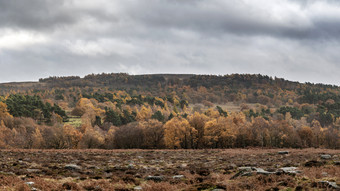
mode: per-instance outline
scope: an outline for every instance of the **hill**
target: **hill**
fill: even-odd
[[[221,76],[211,75],[170,74],[131,75],[124,73],[116,73],[104,74],[91,74],[82,78],[78,76],[60,77],[52,77],[41,79],[37,82],[21,82],[0,84],[0,117],[2,131],[1,135],[9,140],[0,142],[0,147],[34,148],[38,147],[45,148],[226,148],[256,146],[269,147],[317,147],[340,148],[340,87],[330,85],[294,82],[279,78],[262,75],[234,74]],[[21,139],[21,144],[15,144],[17,139]]]

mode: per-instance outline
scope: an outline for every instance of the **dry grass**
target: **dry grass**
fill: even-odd
[[[333,181],[340,183],[340,166],[335,166],[333,161],[339,161],[340,150],[314,149],[283,149],[291,152],[287,155],[280,155],[276,152],[282,149],[263,149],[254,148],[250,149],[186,150],[25,150],[21,149],[0,151],[0,190],[31,190],[24,182],[34,182],[33,187],[42,190],[132,190],[138,185],[144,190],[150,191],[175,190],[210,190],[214,189],[231,190],[296,190],[327,189],[315,183],[321,180]],[[240,177],[230,180],[237,173],[240,166],[253,166],[268,170],[288,166],[298,167],[303,173],[294,176],[286,174],[278,175],[255,175],[248,177]],[[321,167],[304,167],[305,162],[313,160],[323,162]],[[81,170],[66,170],[65,165],[71,163],[80,166]],[[145,179],[149,176],[160,176],[164,179],[159,182]],[[333,157],[327,161],[320,158],[320,154],[329,154]],[[184,178],[174,179],[173,175],[184,175]]]

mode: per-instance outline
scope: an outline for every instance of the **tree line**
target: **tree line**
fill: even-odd
[[[298,148],[314,147],[340,149],[340,122],[339,118],[327,125],[322,125],[315,116],[308,121],[308,114],[317,112],[317,108],[307,104],[296,107],[283,106],[275,111],[261,104],[258,108],[247,108],[247,105],[243,105],[242,111],[229,112],[219,106],[214,107],[192,108],[188,105],[180,106],[180,98],[175,95],[169,100],[157,97],[153,98],[164,104],[150,104],[150,97],[139,95],[142,104],[132,104],[128,101],[135,99],[125,92],[120,91],[112,94],[113,98],[102,102],[94,96],[92,98],[80,97],[70,114],[72,116],[77,116],[82,121],[78,125],[63,121],[58,109],[47,110],[50,112],[50,122],[42,121],[34,114],[36,109],[50,108],[47,102],[42,101],[39,96],[17,95],[16,94],[1,98],[0,107],[0,148],[53,148],[57,149],[78,148],[127,149],[133,148],[152,149],[191,149],[214,148],[242,148],[249,147],[280,148],[285,147]],[[14,107],[22,111],[10,110],[14,102],[18,106]],[[116,100],[121,100],[119,108]],[[27,112],[30,108],[34,108],[31,113]],[[51,108],[59,107],[54,104]]]
[[[339,148],[340,108],[340,88],[336,86],[293,82],[279,78],[262,75],[238,74],[220,76],[212,75],[129,75],[124,73],[112,74],[89,74],[83,78],[77,76],[40,79],[40,83],[18,83],[0,84],[0,112],[1,132],[3,139],[1,144],[3,148],[13,147],[22,148],[194,148],[282,147],[292,147],[296,148],[311,147]]]

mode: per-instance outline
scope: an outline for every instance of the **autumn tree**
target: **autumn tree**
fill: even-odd
[[[6,118],[7,117],[11,115],[8,113],[7,105],[5,103],[1,102],[0,103],[0,119]]]
[[[191,127],[193,127],[197,132],[197,140],[195,145],[193,145],[193,148],[197,149],[198,148],[203,148],[204,144],[205,124],[208,120],[208,118],[205,114],[201,114],[197,112],[193,113],[195,114],[189,116],[188,119]]]
[[[83,122],[84,123],[91,124],[91,125],[95,124],[96,120],[96,116],[102,117],[103,116],[104,116],[105,111],[102,109],[95,106],[98,104],[97,100],[93,99],[81,98],[77,103],[77,104],[73,111],[72,110],[72,114],[79,116],[82,116]]]
[[[144,148],[153,149],[157,149],[164,148],[164,132],[163,123],[160,122],[160,121],[153,119],[150,120],[146,122],[141,122],[141,124],[143,127],[143,134],[144,138],[143,142]]]
[[[218,118],[208,121],[205,126],[205,138],[209,147],[214,148],[230,148],[234,146],[236,137],[236,126],[234,122],[232,117],[218,117]]]
[[[304,126],[302,127],[297,131],[302,141],[302,146],[305,147],[311,147],[312,145],[314,136],[311,128],[307,126]]]
[[[42,149],[44,144],[44,139],[41,132],[39,128],[36,128],[32,136],[32,148],[38,149]]]
[[[174,117],[165,124],[164,127],[165,134],[164,137],[165,143],[168,148],[182,148],[186,149],[193,148],[197,141],[197,130],[191,126],[187,120],[181,117]]]
[[[83,128],[84,129],[85,129],[84,133],[82,135],[77,132],[70,134],[73,135],[69,137],[73,138],[71,137],[75,138],[74,140],[78,141],[78,138],[81,137],[81,141],[79,143],[79,147],[83,149],[99,148],[103,148],[104,147],[103,145],[105,140],[104,133],[98,126],[93,127],[88,125],[84,125]]]
[[[152,114],[152,110],[148,105],[147,107],[143,105],[137,114],[137,120],[141,121],[143,120],[147,120],[151,118]]]
[[[264,119],[261,117],[256,117],[252,122],[252,133],[254,142],[254,146],[259,146],[264,147],[269,146],[271,145],[270,141],[269,126],[269,122]]]
[[[83,135],[81,132],[74,127],[70,125],[64,125],[63,128],[64,139],[65,139],[67,146],[65,147],[69,148],[74,149],[78,148],[78,145],[82,139]]]
[[[11,144],[12,140],[12,133],[11,129],[7,128],[4,123],[3,120],[0,120],[0,148],[4,149],[5,148],[9,148],[12,143]]]
[[[141,148],[144,143],[143,125],[140,124],[140,122],[133,122],[123,126],[117,127],[114,133],[114,144],[116,148],[121,149],[126,149]]]

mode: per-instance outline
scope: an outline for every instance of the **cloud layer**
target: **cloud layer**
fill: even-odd
[[[278,0],[274,1],[266,0],[160,0],[58,0],[0,0],[0,82],[30,80],[56,75],[85,75],[89,73],[114,72],[127,72],[131,74],[154,73],[188,73],[211,74],[258,73],[287,78],[293,80],[327,83],[340,85],[340,78],[337,73],[340,69],[340,2],[333,0]]]

